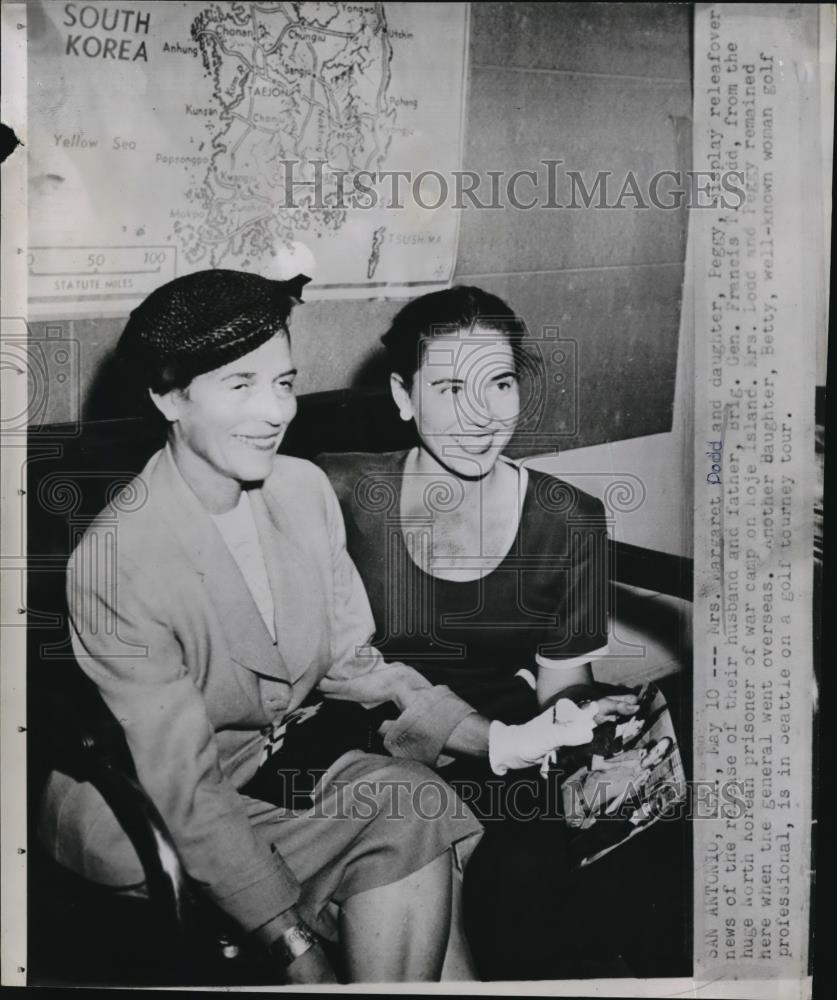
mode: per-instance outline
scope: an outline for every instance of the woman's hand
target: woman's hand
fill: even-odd
[[[267,943],[268,952],[282,963],[282,968],[286,981],[290,984],[323,983],[336,983],[337,979],[330,961],[318,940],[290,962],[287,962],[287,945],[283,944],[283,934],[294,928],[302,928],[310,935],[310,930],[304,922],[296,907],[291,907],[275,917],[256,932],[258,939]]]
[[[417,671],[403,663],[390,663],[357,677],[341,679],[323,677],[319,684],[320,691],[327,696],[332,698],[357,702],[367,708],[389,701],[394,702],[400,711],[404,710],[417,691],[429,689],[433,685]]]
[[[615,720],[620,717],[633,715],[638,710],[638,697],[634,694],[628,693],[623,695],[613,695],[600,698],[595,702],[597,709],[594,719],[596,725]]]
[[[510,769],[526,768],[541,762],[546,756],[559,747],[585,745],[593,740],[594,717],[599,708],[598,703],[592,702],[582,709],[567,699],[560,699],[556,704],[525,724],[510,726],[498,721],[491,722],[489,734],[489,760],[494,773],[502,775]]]
[[[333,983],[338,982],[332,966],[322,947],[318,945],[314,945],[288,965],[285,971],[288,984]]]

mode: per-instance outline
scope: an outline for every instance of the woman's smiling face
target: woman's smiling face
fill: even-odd
[[[477,325],[472,328],[434,336],[425,342],[422,360],[408,392],[399,376],[393,376],[392,389],[401,414],[405,419],[414,418],[422,447],[448,470],[464,478],[482,478],[492,470],[514,432],[520,408],[520,395],[514,355],[507,337],[501,332]]]
[[[186,390],[175,390],[154,400],[173,425],[173,446],[181,453],[188,452],[190,469],[199,470],[201,480],[210,491],[213,482],[234,481],[241,483],[262,481],[271,473],[275,454],[288,425],[296,413],[297,403],[294,393],[294,375],[289,338],[285,332],[278,332],[271,339],[239,359],[193,379]]]

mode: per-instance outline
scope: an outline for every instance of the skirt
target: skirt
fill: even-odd
[[[444,780],[420,763],[352,750],[338,759],[326,772],[315,788],[313,806],[302,812],[276,808],[260,800],[246,800],[255,834],[269,843],[302,886],[298,907],[307,923],[325,938],[336,941],[339,906],[350,896],[404,879],[451,849],[454,866],[462,873],[483,832],[473,813]]]
[[[300,885],[299,909],[310,926],[326,939],[337,940],[339,906],[352,895],[401,880],[450,850],[455,864],[461,872],[482,834],[482,826],[445,781],[425,766],[415,762],[353,750],[341,755],[315,783],[310,807],[299,809],[286,808],[240,793],[254,835],[274,853],[278,865]],[[53,771],[44,800],[38,834],[53,860],[100,886],[114,890],[119,895],[146,896],[143,871],[132,845],[94,787]],[[63,813],[94,816],[94,820],[79,828],[60,821]],[[72,798],[87,797],[89,809],[82,812]],[[45,808],[48,802],[65,804],[68,808]]]

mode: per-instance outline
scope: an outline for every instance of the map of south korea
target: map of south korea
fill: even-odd
[[[390,145],[398,113],[389,95],[392,53],[383,4],[310,3],[304,4],[213,6],[202,11],[192,22],[191,35],[198,46],[218,110],[209,167],[191,195],[204,214],[200,223],[186,222],[176,227],[189,263],[220,266],[228,256],[260,258],[305,233],[317,238],[340,229],[347,219],[341,191],[347,177],[381,168]]]

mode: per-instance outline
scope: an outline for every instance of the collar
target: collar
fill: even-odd
[[[150,472],[149,489],[160,515],[178,540],[192,569],[199,575],[217,611],[229,644],[231,658],[240,665],[256,673],[291,682],[304,672],[308,665],[304,656],[301,663],[294,658],[295,649],[288,632],[290,610],[286,604],[290,582],[277,564],[282,562],[288,548],[266,509],[261,488],[251,490],[250,498],[262,546],[274,603],[277,643],[273,642],[237,565],[212,519],[179,472],[170,449],[167,445],[158,455]]]

